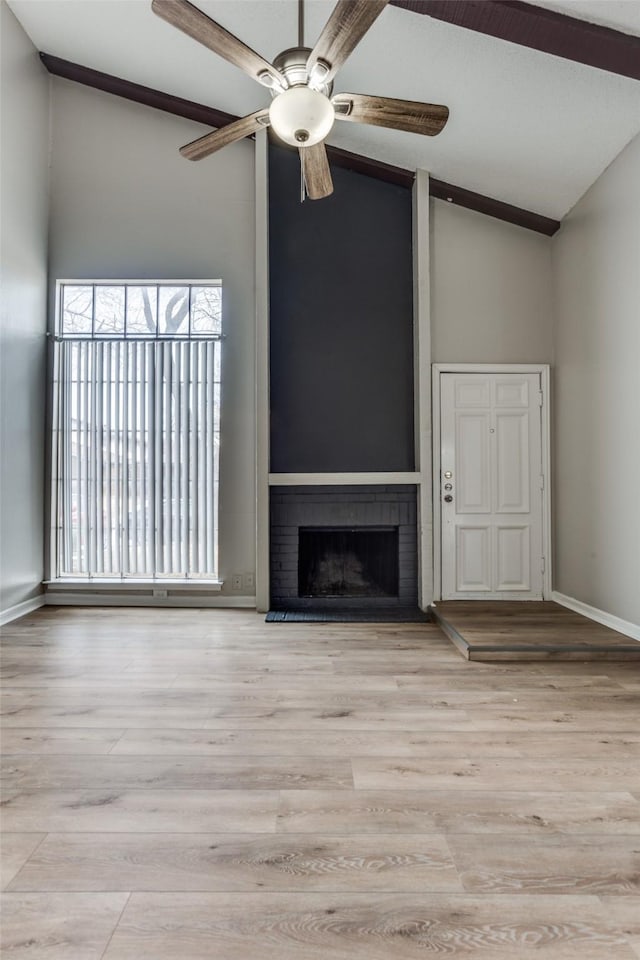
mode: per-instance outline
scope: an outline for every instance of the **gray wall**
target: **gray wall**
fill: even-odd
[[[220,573],[223,578],[254,570],[255,542],[254,288],[255,254],[254,148],[251,142],[241,142],[198,164],[180,158],[178,147],[206,131],[194,123],[62,80],[54,80],[50,248],[50,279],[63,278],[222,278],[224,332],[220,499]]]
[[[0,521],[0,611],[4,611],[40,593],[43,574],[44,480],[44,427],[48,173],[49,81],[33,46],[5,3],[0,1],[1,58],[0,63],[2,161],[1,168],[2,222],[0,259],[2,294],[0,322]]]
[[[433,362],[520,363],[550,362],[552,358],[551,240],[533,232],[439,200],[431,200],[431,310]]]
[[[562,593],[640,625],[640,137],[636,138],[601,176],[568,216],[553,243],[553,273],[556,320],[555,389],[555,588]]]

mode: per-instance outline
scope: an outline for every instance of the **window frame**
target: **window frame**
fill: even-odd
[[[56,278],[55,283],[55,297],[52,328],[47,334],[51,348],[57,341],[108,342],[196,342],[211,341],[220,342],[224,340],[224,286],[221,278],[164,279]],[[180,589],[191,588],[219,591],[224,585],[217,572],[216,577],[178,576],[165,577],[161,576],[145,577],[83,574],[76,577],[59,573],[58,507],[58,492],[53,473],[56,456],[54,449],[54,428],[59,397],[54,388],[58,375],[56,368],[57,358],[55,349],[50,349],[47,367],[48,381],[49,413],[47,427],[47,449],[48,513],[46,555],[46,578],[44,582],[47,587],[77,588],[82,592],[108,587],[112,590],[134,590],[138,587],[165,585]],[[157,313],[155,333],[126,335],[126,291],[125,296],[125,323],[122,333],[95,333],[95,287],[137,287],[156,287],[158,297],[162,287],[187,287],[189,291],[189,326],[187,332],[160,333]],[[69,286],[93,287],[94,307],[92,311],[92,333],[63,333],[63,303],[64,289]],[[191,329],[191,292],[194,287],[216,287],[220,288],[221,306],[220,328],[218,332],[193,333]],[[221,426],[223,398],[222,375],[219,376],[218,435],[221,438]],[[219,572],[219,494],[216,520],[216,544],[217,568]],[[218,487],[220,477],[218,460]]]

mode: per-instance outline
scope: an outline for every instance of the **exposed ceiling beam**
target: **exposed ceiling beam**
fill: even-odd
[[[430,177],[429,182],[429,190],[430,196],[548,236],[552,236],[559,230],[561,222],[470,190]],[[410,189],[415,181],[415,172],[343,150],[337,147],[327,146],[327,153],[331,164]],[[274,140],[274,145],[285,150],[296,150]]]
[[[238,120],[237,116],[138,84],[41,52],[40,59],[51,74],[178,116],[217,128]],[[557,221],[466,189],[430,178],[430,195],[549,236],[553,235],[561,225]],[[328,146],[327,151],[332,164],[411,189],[415,178],[415,172],[335,147]]]
[[[542,52],[640,81],[640,37],[573,17],[519,0],[389,0],[392,5]]]
[[[327,145],[327,153],[330,160],[333,165],[380,179],[380,180],[411,189],[415,180],[415,172],[410,170],[347,151],[335,146]]]
[[[486,196],[446,182],[430,177],[429,182],[429,188],[430,196],[437,198],[534,231],[551,237],[560,229],[561,223],[556,220]]]
[[[114,95],[213,127],[220,127],[239,119],[235,115],[166,93],[41,52],[39,56],[49,73]]]

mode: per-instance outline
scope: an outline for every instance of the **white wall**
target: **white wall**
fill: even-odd
[[[522,363],[551,362],[552,355],[551,242],[549,238],[517,226],[438,200],[431,200],[431,296],[432,362],[518,362]]]
[[[60,278],[221,278],[223,282],[223,386],[221,439],[220,518],[220,575],[225,578],[255,570],[255,511],[254,312],[255,255],[254,146],[249,140],[229,147],[212,158],[196,163],[184,160],[178,153],[179,147],[207,130],[191,122],[56,78],[53,83],[53,125],[50,242],[50,281]]]
[[[0,323],[0,545],[0,613],[39,594],[43,577],[44,429],[48,174],[49,82],[35,49],[5,3],[0,1],[1,56],[0,61],[2,167],[1,171],[2,222],[0,259],[2,289]]]
[[[636,138],[599,178],[566,219],[553,244],[553,272],[556,319],[555,348],[555,584],[556,590],[635,624],[640,624],[640,137]]]

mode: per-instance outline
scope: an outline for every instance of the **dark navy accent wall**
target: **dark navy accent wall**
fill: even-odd
[[[300,202],[300,181],[298,153],[270,148],[270,336],[271,472],[412,471],[414,467],[412,191],[340,168],[333,168],[334,194],[325,200]]]

